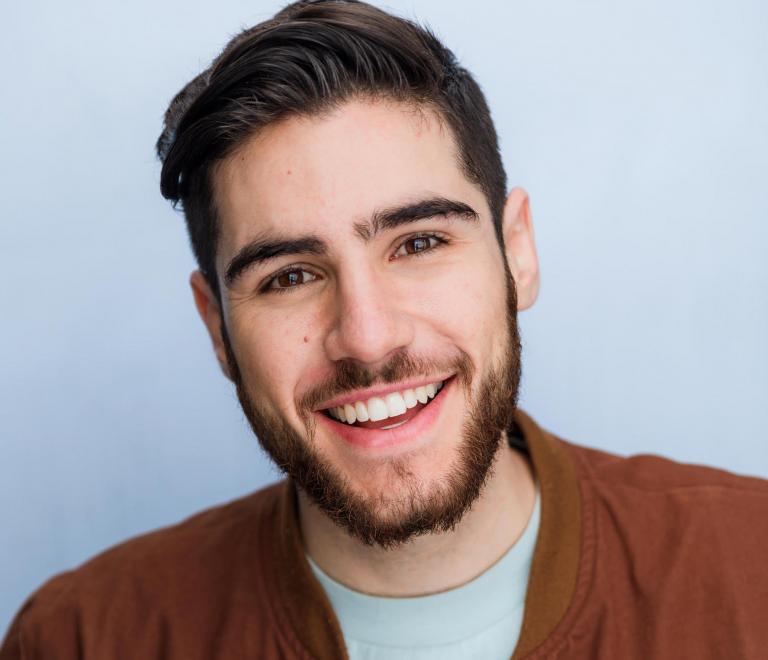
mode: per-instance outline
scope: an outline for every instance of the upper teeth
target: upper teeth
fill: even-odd
[[[381,397],[372,397],[365,401],[357,401],[353,403],[326,409],[329,414],[340,421],[353,424],[357,421],[371,421],[375,422],[401,415],[408,409],[415,407],[419,403],[425,403],[436,395],[443,385],[442,381],[398,392],[393,392]]]

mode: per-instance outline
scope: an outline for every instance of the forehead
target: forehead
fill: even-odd
[[[330,237],[350,231],[354,223],[363,221],[377,210],[412,201],[425,195],[461,198],[484,210],[484,198],[478,187],[468,181],[461,170],[453,135],[433,109],[380,100],[354,100],[322,116],[292,117],[267,126],[215,169],[213,180],[220,225],[219,257],[224,258],[257,235],[269,234],[294,235],[313,233]]]

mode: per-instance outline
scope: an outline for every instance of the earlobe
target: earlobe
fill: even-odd
[[[516,285],[519,311],[525,310],[533,305],[538,295],[540,279],[539,264],[535,243],[529,199],[527,192],[521,188],[514,188],[509,194],[505,204],[503,218],[503,237],[506,256]]]
[[[228,379],[232,381],[222,334],[223,315],[219,301],[201,271],[197,270],[190,275],[190,282],[196,307],[201,318],[207,329],[212,342],[215,354],[223,373]]]

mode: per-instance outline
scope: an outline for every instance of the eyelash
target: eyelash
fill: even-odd
[[[311,271],[305,268],[295,266],[291,266],[281,271],[280,271],[269,278],[259,290],[259,293],[264,294],[284,294],[303,285],[303,283],[287,287],[273,287],[272,284],[278,280],[281,276],[294,272],[306,272],[314,275]]]
[[[435,244],[423,250],[397,257],[391,257],[390,261],[407,257],[419,257],[432,252],[450,243],[449,239],[439,234],[428,232],[413,235],[406,238],[399,244],[395,252],[398,251],[409,242],[419,239],[425,238],[434,240]],[[281,276],[293,272],[306,272],[310,273],[314,276],[309,270],[295,265],[286,268],[271,276],[259,290],[259,293],[266,294],[284,294],[304,285],[300,284],[287,287],[273,287],[272,284]]]
[[[423,250],[418,251],[414,253],[403,255],[403,256],[414,257],[422,256],[442,247],[450,243],[449,239],[437,233],[425,232],[427,233],[421,233],[410,236],[401,242],[396,251],[397,252],[409,242],[419,239],[434,239],[435,243],[436,244]],[[403,258],[402,256],[401,257],[393,257],[396,259]]]

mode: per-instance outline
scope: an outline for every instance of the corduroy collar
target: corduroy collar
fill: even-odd
[[[579,568],[582,508],[577,478],[567,450],[559,440],[539,427],[527,414],[518,410],[515,414],[515,424],[521,435],[513,445],[528,452],[540,485],[541,501],[541,520],[526,594],[524,618],[513,660],[517,660],[531,653],[550,636],[564,616],[574,596]],[[264,568],[272,574],[266,577],[277,587],[276,607],[280,612],[279,617],[311,656],[320,660],[335,660],[347,658],[341,630],[325,593],[315,578],[305,557],[298,520],[297,500],[293,484],[287,479],[282,488],[279,514],[275,519],[271,562]]]

